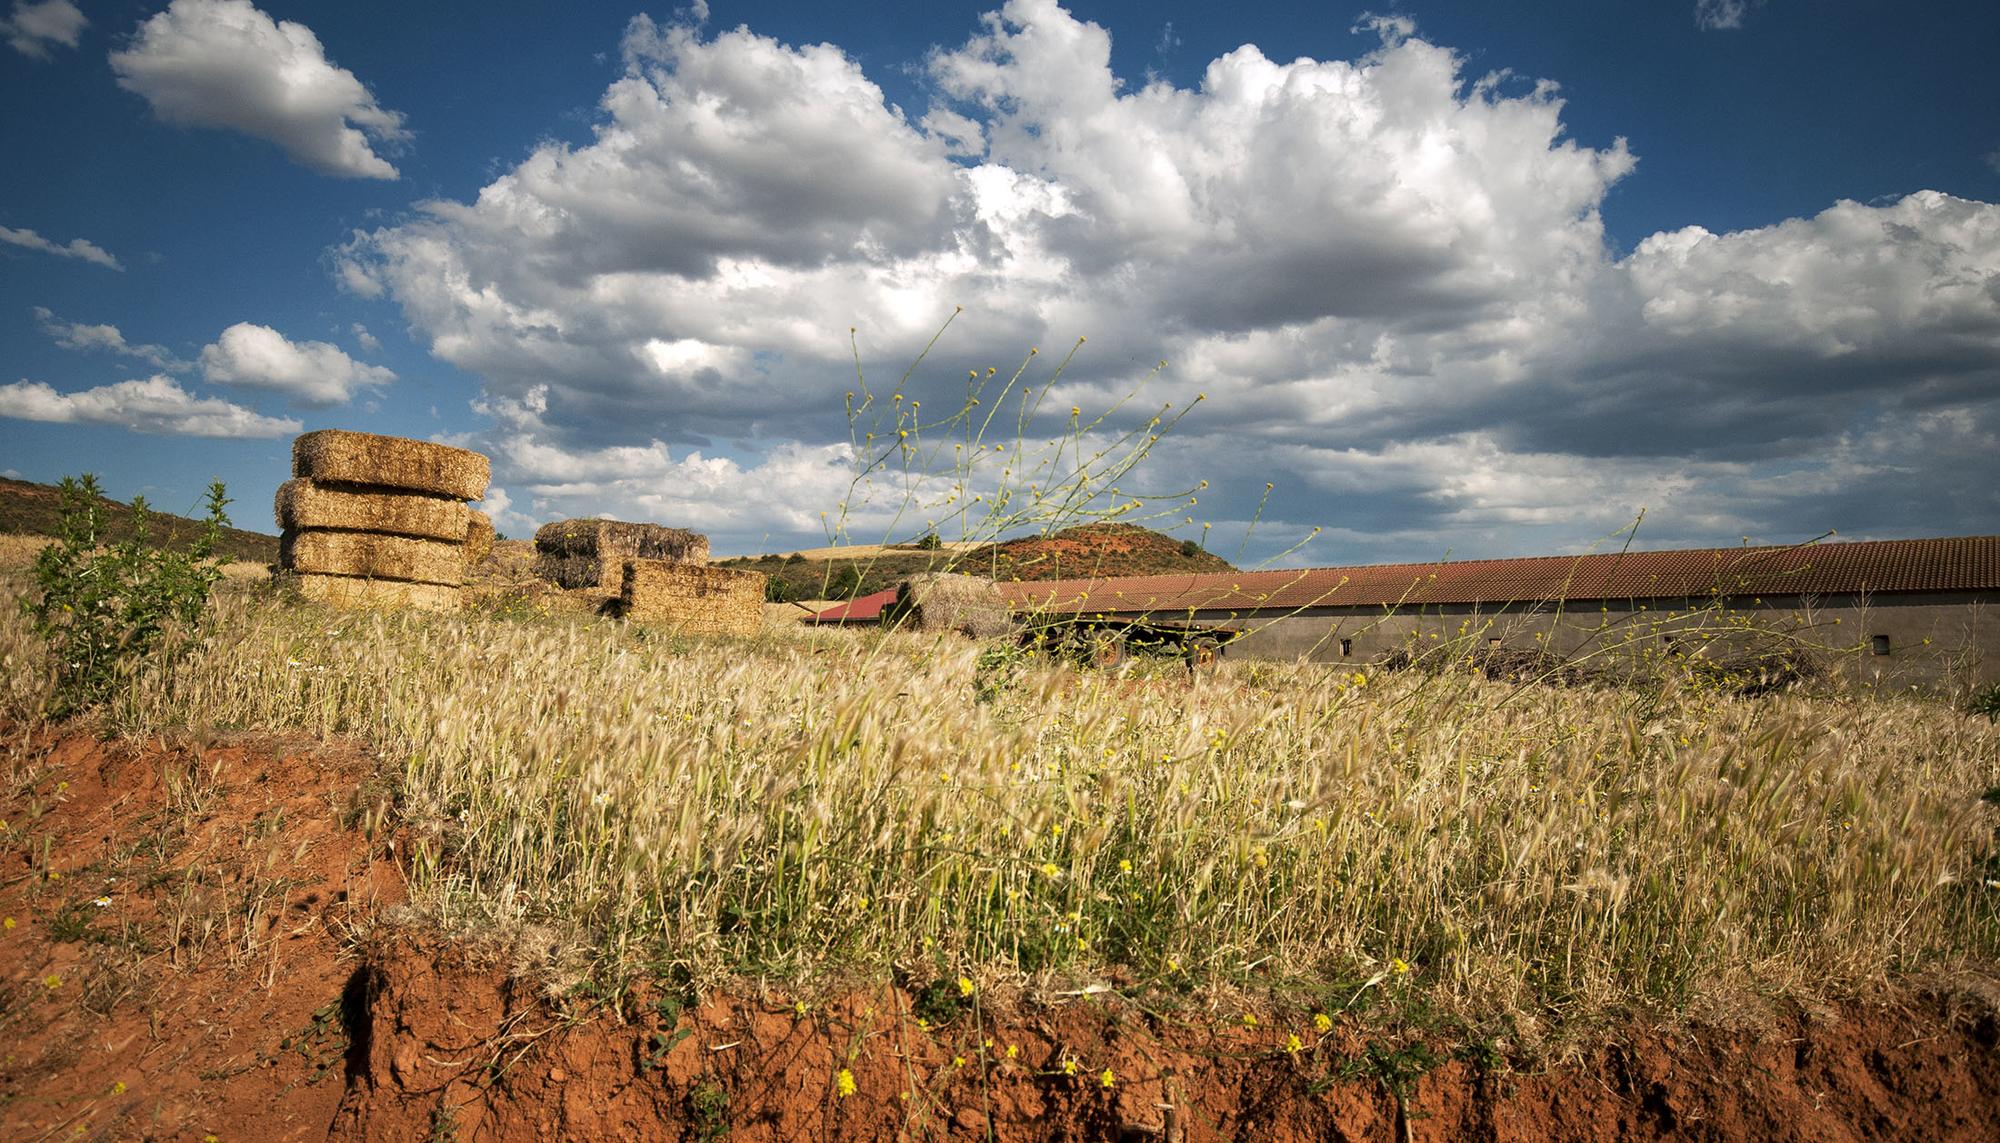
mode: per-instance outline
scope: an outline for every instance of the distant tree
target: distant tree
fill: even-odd
[[[792,602],[802,598],[803,594],[797,586],[790,581],[774,575],[766,578],[765,597],[767,602],[779,603]]]
[[[794,552],[785,558],[784,563],[790,565],[801,564],[807,561],[802,553]]]
[[[944,546],[938,534],[933,531],[925,534],[917,540],[915,545],[918,549],[926,551],[938,551]]]
[[[1200,545],[1195,541],[1191,539],[1182,542],[1180,546],[1180,554],[1184,557],[1192,558],[1200,553]]]
[[[853,563],[843,565],[829,580],[827,589],[830,598],[841,599],[849,599],[859,594],[862,584],[862,573]]]

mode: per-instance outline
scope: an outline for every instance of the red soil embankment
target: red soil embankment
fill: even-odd
[[[1444,1061],[1408,1086],[1405,1116],[1380,1080],[1355,1073],[1363,1046],[1344,1029],[1291,1054],[1281,1032],[1168,1023],[1121,1001],[1081,1000],[977,1027],[967,1015],[942,1028],[918,1028],[907,993],[889,989],[802,1014],[779,1000],[717,1000],[673,1024],[654,1018],[644,996],[632,998],[625,1025],[606,1019],[567,1024],[501,970],[426,940],[399,938],[376,948],[367,971],[368,1036],[333,1139],[420,1139],[444,1127],[463,1139],[823,1140],[923,1139],[1183,1141],[1238,1140],[1792,1140],[2000,1140],[2000,1060],[1993,1017],[1958,1019],[1936,998],[1901,1008],[1855,1007],[1821,1019],[1793,1015],[1755,1033],[1632,1028],[1582,1066],[1529,1074]],[[855,1094],[840,1094],[841,1068],[850,1069]]]
[[[266,738],[210,747],[100,741],[87,733],[56,738],[14,730],[0,735],[0,819],[0,1139],[322,1139],[344,1090],[346,1066],[343,1002],[355,969],[351,929],[403,897],[403,877],[361,828],[375,763],[355,749]]]
[[[223,1140],[855,1139],[1202,1140],[2000,1140],[2000,1025],[1991,1006],[1930,993],[1764,1022],[1754,1031],[1626,1026],[1579,1066],[1530,1073],[1448,1059],[1415,1069],[1400,1110],[1360,1032],[1340,1026],[1324,1037],[1274,1018],[1255,1029],[1150,1013],[1112,993],[1014,1006],[1003,1020],[983,1019],[973,1004],[939,1026],[919,1025],[910,992],[887,987],[801,1012],[782,997],[724,996],[686,1013],[657,993],[623,996],[620,1017],[573,1000],[566,1015],[510,973],[504,958],[378,920],[403,892],[387,837],[364,827],[384,810],[372,761],[356,749],[256,738],[218,746],[104,743],[83,735],[52,739],[14,732],[0,739],[7,775],[0,914],[16,923],[0,934],[0,1138]]]

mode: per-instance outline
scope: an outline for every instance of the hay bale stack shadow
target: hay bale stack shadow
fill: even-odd
[[[883,609],[883,625],[924,632],[956,632],[979,640],[1007,635],[1016,628],[1013,612],[994,581],[978,576],[938,572],[913,576],[898,583],[896,599]]]
[[[653,524],[594,519],[577,519],[549,523],[536,532],[537,575],[566,589],[617,586],[626,563],[636,560],[706,566],[710,554],[707,536],[688,530]]]
[[[631,621],[667,628],[679,634],[730,635],[751,636],[762,630],[766,576],[760,573],[663,560],[629,560],[623,567],[618,612]]]
[[[310,479],[296,478],[280,485],[275,502],[275,512],[281,532],[324,530],[385,534],[455,542],[469,540],[468,525],[472,513],[462,501],[432,495],[350,485],[325,487]]]
[[[293,449],[294,474],[322,485],[359,485],[422,493],[464,501],[483,500],[490,477],[490,462],[482,454],[436,443],[343,430],[320,430],[295,438]]]

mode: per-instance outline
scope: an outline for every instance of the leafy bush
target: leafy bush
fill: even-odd
[[[1974,694],[1966,706],[1966,713],[1974,715],[1984,714],[1992,722],[2000,721],[2000,683],[1995,683]]]
[[[785,579],[774,575],[766,577],[765,588],[765,602],[780,603],[792,602],[803,597],[796,585]]]
[[[944,543],[935,531],[926,533],[915,542],[915,547],[924,551],[937,551],[942,549]]]
[[[40,551],[34,570],[40,598],[22,601],[36,634],[48,644],[55,680],[46,713],[60,719],[100,702],[162,645],[171,630],[189,628],[200,618],[225,559],[213,555],[228,519],[224,510],[228,500],[220,480],[209,485],[202,531],[184,552],[150,544],[150,515],[144,497],[133,498],[133,532],[128,539],[106,543],[101,490],[92,474],[65,479],[60,484],[61,508],[57,542]]]

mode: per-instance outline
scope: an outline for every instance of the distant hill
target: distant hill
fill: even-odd
[[[858,548],[854,557],[817,558],[828,548],[809,553],[777,554],[716,561],[723,566],[763,572],[773,579],[774,596],[786,599],[845,598],[893,587],[899,580],[920,572],[950,570],[1002,580],[1031,580],[1182,573],[1227,572],[1233,566],[1207,551],[1142,526],[1119,523],[1096,523],[1072,527],[1047,536],[1028,536],[986,545],[952,545],[952,550],[927,551],[913,545]]]
[[[54,485],[0,478],[0,534],[57,535],[60,515],[60,490]],[[245,562],[267,565],[277,561],[278,537],[234,528],[225,528],[217,552]],[[157,510],[149,510],[150,528],[154,541],[174,545],[186,544],[199,534],[201,526],[197,521]],[[99,503],[105,519],[107,539],[120,540],[131,537],[133,513],[129,505],[103,497]],[[241,504],[230,506],[240,510]]]

